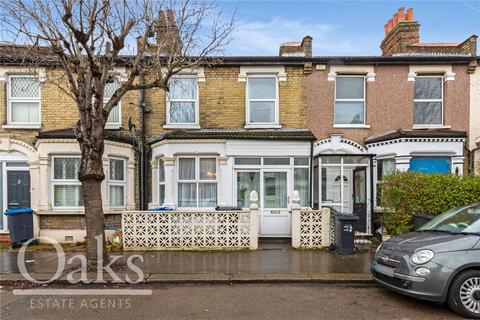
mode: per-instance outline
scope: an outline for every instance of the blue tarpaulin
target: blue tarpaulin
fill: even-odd
[[[150,208],[149,211],[173,211],[173,208],[169,207],[159,207],[155,208]]]
[[[5,215],[8,215],[22,213],[32,213],[33,211],[33,209],[31,208],[25,208],[21,209],[8,209],[5,211]]]

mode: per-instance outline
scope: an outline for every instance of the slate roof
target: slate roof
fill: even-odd
[[[459,131],[447,129],[427,129],[423,130],[403,129],[399,129],[397,130],[388,132],[377,135],[372,136],[365,139],[365,143],[368,144],[385,141],[392,140],[400,138],[458,138],[463,138],[467,137],[467,133],[463,131]]]
[[[73,128],[65,128],[63,129],[47,131],[40,131],[37,136],[37,139],[55,139],[53,138],[62,139],[76,139]],[[117,131],[109,130],[104,130],[104,138],[107,140],[121,142],[131,144],[133,144],[134,140],[132,137],[127,136],[119,134]]]
[[[224,129],[201,129],[197,130],[176,130],[164,133],[149,140],[147,143],[152,144],[163,140],[176,139],[230,139],[259,140],[304,141],[312,141],[316,140],[315,136],[307,129],[230,129],[232,130]]]

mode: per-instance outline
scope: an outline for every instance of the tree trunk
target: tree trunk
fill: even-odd
[[[95,268],[99,265],[107,264],[106,246],[105,248],[104,221],[101,187],[102,182],[105,178],[103,167],[104,139],[103,134],[103,123],[94,123],[93,127],[83,127],[84,131],[81,131],[79,142],[82,155],[79,178],[82,183],[83,194],[84,198],[84,208],[86,224],[87,261],[89,268]],[[97,243],[97,238],[102,241],[101,245]]]
[[[107,262],[106,257],[104,226],[104,218],[102,202],[101,187],[102,180],[92,179],[87,179],[82,181],[82,185],[84,198],[84,205],[86,225],[86,230],[87,256],[88,266],[91,270],[97,268],[97,263],[103,264]],[[101,239],[102,243],[98,245],[96,236],[100,235],[99,239]],[[99,255],[98,248],[102,248]]]

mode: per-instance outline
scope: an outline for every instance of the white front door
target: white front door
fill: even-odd
[[[261,212],[260,235],[262,236],[273,237],[291,236],[291,224],[290,201],[291,188],[289,176],[289,170],[273,169],[271,170],[263,170],[261,176],[261,185],[260,204]]]

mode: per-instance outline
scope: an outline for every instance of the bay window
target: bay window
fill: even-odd
[[[415,78],[414,91],[414,125],[443,125],[443,78],[440,76],[419,76]]]
[[[335,88],[335,109],[334,124],[345,126],[365,125],[365,77],[356,75],[339,75],[336,77]]]
[[[80,181],[78,179],[78,174],[80,166],[80,157],[54,157],[53,160],[52,181],[53,193],[53,206],[60,208],[76,208],[83,207],[83,194]]]
[[[193,125],[198,124],[198,104],[197,81],[195,76],[178,76],[170,79],[169,86],[169,91],[167,95],[167,125]]]
[[[377,162],[377,181],[376,185],[377,193],[376,202],[378,207],[382,206],[382,201],[381,184],[383,179],[387,176],[395,172],[396,170],[396,162],[394,158],[388,158],[386,159],[378,159]]]
[[[110,207],[124,207],[125,203],[125,190],[126,186],[125,163],[126,162],[124,159],[110,158],[109,161],[109,199]]]
[[[8,77],[8,124],[31,125],[40,124],[40,85],[38,76],[24,75],[13,75]]]
[[[278,124],[278,90],[277,77],[273,75],[259,75],[255,76],[249,76],[247,82],[247,124],[258,125],[267,124]]]
[[[217,163],[216,158],[206,157],[182,157],[178,159],[178,174],[177,178],[178,196],[178,207],[215,207],[217,204]]]

